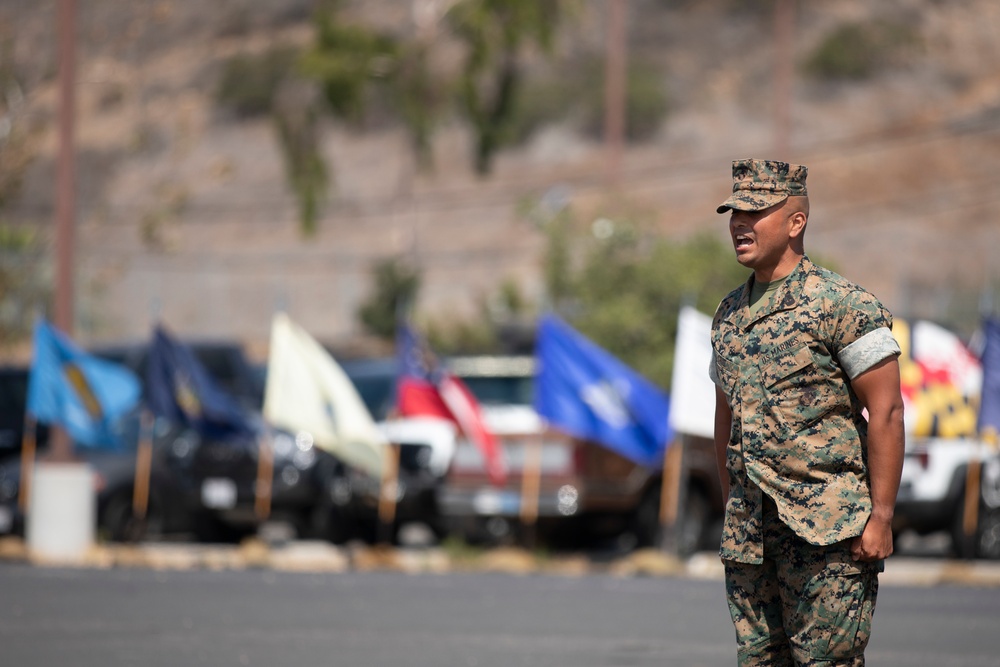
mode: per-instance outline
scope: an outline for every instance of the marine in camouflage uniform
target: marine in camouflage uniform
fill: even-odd
[[[865,559],[856,542],[865,530],[873,509],[865,406],[853,383],[871,369],[893,363],[900,350],[891,333],[892,317],[873,295],[838,275],[812,263],[800,248],[808,209],[806,202],[806,168],[777,161],[741,160],[733,163],[734,193],[717,211],[734,211],[729,225],[740,260],[756,273],[720,303],[712,327],[713,361],[709,372],[717,386],[716,442],[729,491],[720,555],[725,563],[728,601],[736,630],[739,665],[863,665],[882,561]],[[883,505],[894,502],[902,459],[902,399],[898,415],[893,412],[888,462],[879,490]],[[894,404],[891,369],[870,377],[889,377],[875,394]],[[795,221],[801,230],[783,237],[795,209],[806,213]],[[766,280],[768,289],[755,291],[755,283]],[[788,197],[804,198],[787,208]],[[877,402],[880,425],[884,402]]]

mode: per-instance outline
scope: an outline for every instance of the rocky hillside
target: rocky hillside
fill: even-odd
[[[629,10],[630,57],[655,64],[670,103],[658,131],[627,149],[617,189],[607,187],[605,148],[569,122],[549,122],[519,146],[501,152],[489,179],[477,176],[471,166],[470,130],[457,118],[442,124],[432,138],[433,171],[418,170],[406,132],[387,123],[361,130],[332,121],[324,122],[321,147],[334,179],[315,237],[301,235],[273,124],[268,118],[244,119],[220,107],[215,95],[224,65],[234,55],[311,42],[312,0],[162,0],[140,3],[91,0],[79,4],[77,330],[88,340],[146,336],[151,318],[160,317],[178,331],[195,335],[236,337],[258,346],[266,342],[271,313],[282,308],[316,336],[336,343],[358,334],[355,310],[371,290],[370,269],[377,259],[406,255],[424,271],[420,312],[439,318],[472,314],[506,281],[514,281],[530,301],[541,298],[542,232],[522,214],[524,203],[557,191],[580,218],[595,215],[612,199],[646,212],[663,235],[679,239],[706,229],[723,236],[726,221],[713,210],[729,190],[729,161],[748,156],[776,157],[808,165],[813,207],[807,247],[848,277],[876,291],[896,313],[968,327],[987,289],[1000,287],[1000,228],[992,219],[1000,155],[1000,4],[993,0],[832,0],[797,3],[790,126],[776,139],[773,20],[767,6],[726,0],[630,0]],[[0,5],[0,39],[6,42],[4,71],[14,75],[5,100],[5,151],[16,138],[32,157],[16,197],[2,212],[5,222],[49,228],[53,217],[56,98],[55,0],[11,0]],[[834,80],[807,75],[805,66],[830,36],[845,25],[889,26],[901,38],[873,57],[875,69],[867,78]],[[584,1],[558,36],[555,64],[534,60],[533,72],[570,67],[603,49],[606,4]],[[414,9],[439,9],[446,3],[411,0],[342,1],[347,16],[401,33],[414,30]],[[443,67],[455,67],[455,54],[444,45]],[[772,155],[780,143],[787,145],[787,155]]]

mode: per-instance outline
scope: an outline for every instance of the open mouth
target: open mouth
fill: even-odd
[[[742,235],[737,235],[734,239],[736,249],[746,248],[753,244],[753,239],[746,235],[740,234]]]

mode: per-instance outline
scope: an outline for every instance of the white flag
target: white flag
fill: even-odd
[[[264,418],[274,425],[293,431],[306,431],[312,434],[316,446],[330,452],[348,464],[380,478],[386,441],[347,375],[328,353],[308,334],[283,313],[279,313],[273,318],[263,412]]]
[[[714,436],[715,387],[709,376],[709,366],[712,358],[711,339],[711,326],[712,318],[691,307],[683,306],[679,314],[678,329],[675,350],[671,392],[670,423],[675,432],[710,438]]]

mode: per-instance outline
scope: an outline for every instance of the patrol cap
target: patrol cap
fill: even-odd
[[[731,209],[743,211],[760,211],[781,202],[791,196],[807,196],[806,183],[807,167],[774,160],[744,159],[732,161],[733,194],[716,209],[721,214]]]

